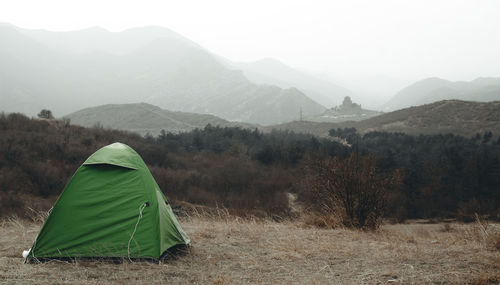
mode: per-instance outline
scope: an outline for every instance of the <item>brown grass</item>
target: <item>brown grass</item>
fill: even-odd
[[[114,264],[106,261],[76,261],[72,263],[53,261],[40,264],[23,264],[22,250],[29,248],[40,227],[41,221],[29,222],[14,218],[2,220],[0,232],[0,283],[39,284],[148,284],[155,283],[188,284],[196,283],[207,284],[343,284],[376,283],[451,283],[496,284],[500,281],[500,252],[490,240],[500,233],[500,225],[477,222],[473,224],[425,224],[413,223],[382,226],[378,232],[365,232],[342,228],[332,229],[320,229],[306,225],[302,222],[278,222],[237,218],[219,213],[209,218],[192,215],[181,219],[181,223],[193,242],[187,253],[159,264],[144,262]]]

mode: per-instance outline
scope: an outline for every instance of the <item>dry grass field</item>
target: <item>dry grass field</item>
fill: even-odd
[[[226,216],[214,218],[193,217],[181,219],[181,223],[192,240],[192,245],[185,253],[159,264],[148,262],[124,262],[116,263],[101,260],[91,261],[76,260],[72,262],[52,261],[39,264],[23,264],[22,251],[29,248],[40,227],[41,222],[29,222],[14,218],[1,220],[0,239],[0,284],[142,284],[162,283],[175,284],[359,284],[366,283],[471,284],[498,284],[500,280],[500,225],[477,222],[470,224],[426,224],[414,222],[408,224],[384,225],[376,232],[366,232],[342,228],[334,229],[321,229],[305,226],[302,221],[282,222],[244,220],[234,217]]]

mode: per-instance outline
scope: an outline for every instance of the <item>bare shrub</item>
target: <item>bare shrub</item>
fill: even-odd
[[[312,172],[313,178],[308,180],[308,186],[309,195],[315,205],[316,210],[323,214],[329,214],[340,211],[344,212],[344,224],[347,226],[370,229],[375,229],[379,227],[385,210],[387,205],[387,196],[390,189],[401,184],[401,174],[397,170],[390,174],[378,173],[376,167],[374,158],[370,156],[359,157],[358,152],[353,152],[350,156],[344,159],[340,159],[336,157],[317,160],[308,167]]]
[[[284,219],[289,213],[288,200],[286,194],[291,186],[292,176],[286,171],[274,166],[262,166],[253,161],[238,157],[234,157],[227,154],[217,154],[206,153],[190,154],[186,153],[184,158],[178,158],[174,165],[183,165],[174,169],[155,166],[151,167],[151,171],[159,185],[169,199],[178,201],[182,200],[190,203],[215,207],[218,206],[227,208],[233,214],[240,216],[261,216],[266,215],[278,220]]]
[[[476,213],[480,212],[481,206],[478,200],[477,199],[473,199],[471,200],[466,202],[462,202],[458,204],[457,215],[457,220],[464,222],[472,222],[476,220]]]
[[[465,232],[465,235],[468,240],[474,241],[481,245],[484,248],[488,250],[496,251],[500,250],[500,228],[498,224],[492,224],[486,219],[475,213],[475,221],[471,230]]]
[[[488,221],[480,219],[480,218],[477,214],[476,217],[476,224],[479,229],[479,234],[484,245],[488,250],[499,251],[500,251],[500,228],[496,228],[492,226],[489,225]]]

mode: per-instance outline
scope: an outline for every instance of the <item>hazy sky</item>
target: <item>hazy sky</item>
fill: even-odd
[[[430,76],[436,76],[454,80],[468,80],[481,76],[500,76],[500,0],[474,0],[464,1],[454,0],[412,1],[396,0],[374,1],[318,1],[264,0],[240,1],[232,0],[188,1],[163,1],[89,0],[79,1],[57,0],[0,0],[0,22],[8,22],[24,28],[41,28],[58,31],[80,29],[92,26],[100,26],[112,31],[118,31],[136,26],[157,25],[167,27],[189,38],[216,53],[235,61],[248,61],[268,57],[276,58],[290,65],[338,77],[347,77],[358,74],[370,75],[375,74],[405,79],[415,80]]]

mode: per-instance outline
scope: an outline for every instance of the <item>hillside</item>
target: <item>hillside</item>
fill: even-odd
[[[321,136],[327,136],[330,129],[337,128],[353,127],[362,133],[373,131],[400,132],[416,135],[421,134],[438,134],[451,133],[468,137],[475,135],[477,133],[482,133],[490,131],[495,135],[500,135],[500,101],[486,103],[462,101],[458,100],[446,100],[428,104],[404,109],[387,113],[368,119],[356,122],[352,121],[348,122],[338,123],[293,122],[265,128],[266,130],[275,129],[286,129],[301,132],[306,132]]]
[[[215,115],[230,121],[241,121],[267,125],[298,119],[300,109],[307,115],[321,114],[326,108],[311,99],[298,89],[256,84],[248,80],[241,71],[229,69],[213,54],[191,41],[171,31],[157,27],[148,27],[115,33],[97,28],[71,32],[28,31],[8,25],[0,25],[0,89],[1,111],[22,113],[34,115],[42,108],[50,109],[57,117],[86,107],[107,104],[146,102],[171,110]]]
[[[402,132],[410,134],[427,134],[452,133],[467,136],[472,136],[478,133],[483,133],[487,131],[491,131],[496,135],[500,135],[500,101],[485,103],[461,101],[459,100],[446,100],[420,106],[404,109],[381,115],[365,121],[358,122],[355,126],[364,132],[375,130],[379,131]]]
[[[295,87],[306,93],[312,99],[324,106],[332,107],[340,104],[345,96],[352,96],[352,92],[327,80],[320,79],[301,71],[295,69],[275,59],[268,58],[253,62],[237,63],[233,64],[236,68],[241,69],[249,80],[258,84],[265,84],[276,85],[282,88],[288,88]]]
[[[98,124],[109,128],[134,132],[143,135],[147,133],[157,135],[163,129],[168,132],[180,132],[204,127],[208,124],[215,126],[227,127],[258,128],[267,132],[273,129],[289,130],[302,133],[308,133],[327,138],[330,129],[352,127],[363,133],[374,131],[401,132],[414,135],[423,134],[438,134],[451,133],[468,137],[489,131],[496,135],[500,135],[500,102],[483,103],[454,100],[447,100],[429,104],[400,110],[383,114],[366,119],[355,121],[351,118],[363,119],[363,113],[359,114],[354,111],[365,110],[355,103],[342,105],[336,109],[325,111],[324,116],[343,116],[341,117],[325,118],[317,117],[310,119],[263,127],[258,125],[238,122],[232,122],[210,115],[169,111],[147,103],[133,104],[112,104],[88,108],[66,115],[72,123],[88,127]],[[352,121],[340,121],[350,118]]]
[[[0,185],[0,216],[15,214],[21,217],[29,216],[28,208],[46,211],[67,183],[73,173],[90,155],[103,146],[119,141],[130,146],[141,155],[161,189],[173,204],[184,202],[213,207],[223,207],[233,214],[240,216],[272,217],[281,220],[294,217],[293,206],[287,193],[295,193],[296,201],[315,211],[323,211],[325,202],[311,186],[326,182],[320,179],[316,163],[338,159],[347,167],[354,157],[354,149],[331,139],[316,138],[309,135],[276,131],[269,133],[239,128],[211,127],[185,132],[145,138],[135,134],[95,127],[89,128],[72,125],[67,121],[28,118],[20,114],[0,114]],[[496,137],[482,135],[481,139],[439,135],[431,136],[413,136],[380,132],[358,138],[360,153],[376,156],[384,176],[400,170],[405,171],[404,182],[399,189],[388,189],[391,199],[386,205],[385,217],[399,220],[408,218],[453,217],[469,221],[475,212],[500,221],[500,197],[497,190],[500,183],[500,140]],[[429,197],[438,197],[429,203]],[[334,219],[344,219],[343,214]],[[352,224],[349,220],[345,220],[346,225]],[[456,166],[449,168],[450,163]]]
[[[382,107],[386,110],[395,110],[408,107],[431,103],[442,100],[454,99],[471,101],[486,102],[500,100],[500,78],[478,78],[469,82],[463,81],[454,82],[438,78],[428,78],[417,82],[401,90]]]
[[[236,127],[253,128],[251,124],[231,122],[212,115],[170,111],[145,103],[138,103],[136,104],[111,104],[88,108],[83,109],[65,116],[67,118],[71,120],[71,123],[87,127],[92,127],[98,125],[108,128],[133,132],[143,135],[148,134],[155,136],[159,135],[162,130],[173,133],[184,132],[190,131],[196,128],[204,128],[208,123],[214,126],[229,127]]]

